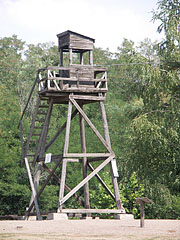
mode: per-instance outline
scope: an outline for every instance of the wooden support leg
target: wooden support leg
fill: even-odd
[[[62,160],[62,158],[60,158],[58,162],[52,170],[51,172],[43,184],[41,188],[37,194],[37,199],[39,198],[45,188],[52,176],[55,172],[56,170],[59,166]],[[28,212],[27,210],[27,215],[29,215],[29,214],[33,208],[34,204],[34,200],[33,200],[29,207]]]
[[[70,127],[71,119],[72,109],[72,105],[71,101],[69,101],[68,112],[67,118],[66,131],[65,139],[64,150],[64,154],[67,154],[68,152],[69,143]],[[65,184],[66,172],[66,168],[67,162],[64,158],[63,160],[62,168],[61,179],[60,190],[59,194],[59,198],[58,211],[61,211],[62,207],[62,203],[61,205],[60,202],[64,195]]]
[[[33,183],[33,181],[30,170],[29,165],[27,158],[25,158],[25,163],[27,170],[30,183],[32,191],[33,198],[33,202],[34,201],[37,214],[37,216],[38,220],[42,220],[40,213],[38,204],[37,199],[37,193],[35,187]]]
[[[25,166],[24,165],[24,150],[23,137],[23,128],[22,121],[20,121],[20,133],[21,147],[22,158],[21,161],[21,167]]]
[[[59,197],[59,203],[60,201],[63,197],[64,195],[65,185],[66,173],[66,169],[67,163],[66,159],[63,159],[62,169],[61,176],[60,188]],[[58,212],[61,212],[62,208],[62,204],[59,204],[58,208]]]
[[[79,114],[80,126],[80,130],[81,146],[81,151],[82,153],[86,153],[86,148],[85,131],[84,120],[81,114]],[[85,208],[88,209],[90,208],[89,193],[89,186],[88,181],[84,186],[84,194],[85,204]],[[82,160],[83,175],[83,179],[87,177],[87,157],[83,157]],[[82,110],[83,109],[83,105],[81,105]]]
[[[117,207],[118,209],[122,209],[123,208],[122,205],[120,197],[118,184],[117,179],[118,178],[114,176],[112,166],[112,160],[110,163],[110,168],[112,179],[112,180],[114,191],[116,202]],[[103,101],[100,101],[100,105],[102,117],[102,120],[104,129],[105,139],[107,144],[111,149],[111,146],[109,132],[107,121],[106,114],[105,110],[104,103]]]

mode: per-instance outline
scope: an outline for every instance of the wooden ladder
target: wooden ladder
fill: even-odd
[[[49,107],[49,104],[45,103],[46,102],[39,97],[38,98],[33,116],[31,124],[29,133],[26,144],[25,149],[24,157],[30,158],[33,161],[34,165],[38,157],[40,151],[42,139],[44,134],[44,128]]]

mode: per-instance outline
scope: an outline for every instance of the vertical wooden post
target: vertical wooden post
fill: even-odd
[[[102,101],[100,101],[100,105],[102,117],[102,120],[104,129],[105,139],[108,146],[111,147],[109,132],[107,120],[106,115],[104,104],[104,102]],[[112,166],[112,160],[110,163],[110,168],[112,179],[112,180],[114,191],[116,202],[117,208],[120,209],[122,208],[122,205],[120,197],[118,184],[117,179],[118,178],[114,176]]]
[[[37,216],[38,220],[42,220],[40,213],[38,204],[37,199],[37,192],[33,183],[33,182],[29,166],[27,158],[25,158],[25,163],[27,170],[30,183],[32,191],[33,198],[33,202],[34,201],[37,214]]]
[[[86,147],[85,132],[84,119],[80,113],[79,113],[80,129],[81,148],[81,152],[84,153],[86,153]],[[88,181],[84,186],[84,191],[85,207],[86,209],[90,208],[89,195],[89,186]],[[83,157],[82,160],[83,176],[83,178],[84,180],[87,176],[87,157]],[[82,104],[80,105],[83,110],[83,105]]]
[[[84,63],[83,52],[81,50],[80,55],[80,64],[83,65]]]
[[[140,206],[140,216],[141,220],[140,221],[140,227],[142,227],[143,229],[144,225],[144,220],[145,216],[144,207],[144,203],[145,202],[141,201]]]
[[[62,48],[59,49],[60,55],[60,67],[63,66],[63,52]]]
[[[23,128],[22,121],[20,121],[20,133],[21,147],[22,158],[21,161],[21,167],[25,166],[24,165],[24,150],[23,137]]]
[[[72,48],[70,48],[69,51],[69,65],[72,65]]]
[[[92,65],[93,65],[93,52],[94,51],[90,50],[89,55],[89,64]]]
[[[72,104],[70,100],[69,99],[68,113],[67,117],[66,130],[65,139],[64,150],[64,154],[67,154],[68,152],[69,143],[70,127],[71,120],[72,108]],[[64,196],[65,183],[66,173],[66,166],[67,164],[66,159],[63,159],[62,167],[61,180],[60,187],[59,198],[58,211],[61,211],[62,207],[62,205],[60,205],[60,202],[61,200]]]

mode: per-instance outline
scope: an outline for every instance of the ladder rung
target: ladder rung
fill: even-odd
[[[29,151],[32,152],[36,151],[37,148],[31,148],[30,146]]]
[[[34,132],[32,136],[41,136],[41,134],[36,134]]]
[[[47,105],[40,105],[39,108],[49,108],[49,106]]]
[[[43,129],[43,126],[35,126],[34,129]]]
[[[38,115],[47,115],[47,112],[38,112]]]
[[[37,143],[39,139],[37,140],[38,139],[34,140],[31,139],[30,143]]]
[[[44,119],[37,119],[34,121],[39,122],[44,122],[46,120]]]
[[[27,154],[26,156],[30,157],[34,157],[36,155],[34,154]]]

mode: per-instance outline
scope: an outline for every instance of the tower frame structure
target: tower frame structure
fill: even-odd
[[[121,202],[117,178],[118,178],[118,173],[116,164],[115,155],[111,147],[109,132],[104,102],[106,98],[106,94],[108,90],[107,83],[107,70],[103,67],[98,67],[93,65],[93,55],[94,39],[68,30],[67,31],[57,35],[58,39],[58,47],[60,58],[60,67],[48,67],[38,70],[37,76],[29,95],[28,100],[21,117],[19,124],[21,132],[22,166],[25,164],[27,169],[28,175],[32,190],[32,194],[29,206],[26,212],[26,217],[28,217],[35,205],[38,220],[41,219],[41,215],[38,204],[38,199],[53,176],[60,185],[59,194],[59,199],[57,212],[62,213],[72,213],[80,212],[88,214],[93,212],[106,213],[125,213],[124,209]],[[95,176],[117,204],[117,210],[96,210],[90,208],[89,185],[89,181]],[[56,104],[68,104],[67,120],[57,131],[53,138],[47,143],[47,138],[53,106]],[[23,142],[23,118],[36,85],[38,85],[38,94],[37,101],[28,137],[26,143]],[[72,189],[66,185],[67,165],[70,162],[78,162],[82,164],[83,180]],[[81,153],[69,153],[69,143],[71,123],[72,119],[79,115],[80,138],[81,146]],[[104,132],[104,136],[102,136],[85,112],[83,106],[86,104],[96,103],[98,103],[101,111],[102,121]],[[87,153],[87,141],[85,131],[85,122],[94,133],[105,148],[105,152],[97,153]],[[58,137],[65,129],[65,136],[63,152],[58,155],[51,155],[48,151],[49,147],[56,141]],[[113,194],[98,173],[109,163],[114,192]],[[84,207],[80,210],[74,209],[63,209],[63,204],[72,196]],[[38,188],[42,170],[44,170],[49,174],[38,192]],[[82,187],[84,187],[84,202],[78,197],[77,192]],[[69,61],[68,67],[63,65],[64,59],[64,55],[68,55]],[[90,162],[95,161],[100,162],[99,166],[94,169]],[[61,177],[58,176],[54,173],[61,164]],[[52,170],[47,166],[49,161],[54,161],[55,165]],[[37,142],[33,144],[33,136],[37,136]],[[31,168],[35,168],[35,172],[32,178]],[[34,151],[31,149],[31,145],[35,146]],[[44,114],[43,120],[38,118]],[[65,189],[69,193],[64,195]],[[88,175],[88,169],[92,172]],[[40,127],[38,121],[42,123]],[[86,54],[86,59],[83,58]],[[76,63],[79,59],[79,64]]]

